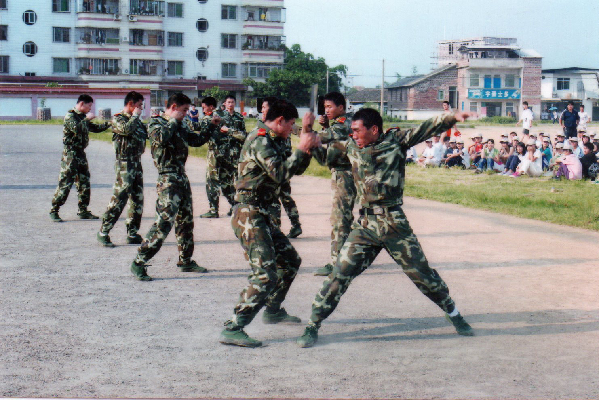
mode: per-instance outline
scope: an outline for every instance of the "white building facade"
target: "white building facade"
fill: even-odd
[[[284,31],[285,15],[284,0],[186,0],[166,1],[144,0],[0,0],[0,81],[2,85],[55,83],[62,85],[81,85],[85,87],[151,88],[153,106],[160,106],[172,92],[183,92],[193,98],[201,96],[201,91],[213,86],[236,93],[239,100],[246,89],[242,82],[247,76],[262,82],[273,68],[282,68],[284,57]]]
[[[592,118],[595,121],[599,120],[599,69],[582,68],[572,67],[573,68],[550,69],[544,69],[542,72],[542,101],[543,109],[547,114],[549,119],[549,112],[554,108],[559,113],[564,110],[571,100],[576,106],[585,105],[585,110]]]

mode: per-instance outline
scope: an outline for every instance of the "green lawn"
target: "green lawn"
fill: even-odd
[[[406,180],[405,195],[420,198],[461,205],[472,208],[554,223],[599,231],[599,185],[586,181],[553,181],[546,177],[540,178],[532,178],[526,177],[512,178],[496,175],[482,174],[476,175],[470,170],[435,168],[422,168],[415,166],[408,166],[406,170]],[[330,179],[330,171],[313,160],[305,174]],[[190,155],[196,157],[206,157],[206,145],[199,148],[190,148]],[[112,134],[108,131],[100,134],[90,134],[90,138],[110,142]],[[246,125],[248,132],[256,126],[256,120],[247,120]],[[297,145],[298,138],[293,136],[293,144]]]

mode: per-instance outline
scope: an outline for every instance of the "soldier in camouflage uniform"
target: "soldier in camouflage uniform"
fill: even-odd
[[[242,150],[236,184],[236,199],[239,203],[234,207],[231,222],[235,234],[240,241],[252,271],[248,278],[250,284],[241,292],[239,303],[235,306],[232,318],[225,322],[225,328],[221,334],[221,343],[249,347],[261,347],[261,342],[251,338],[242,329],[250,323],[262,307],[266,305],[262,320],[267,324],[286,323],[301,323],[300,319],[288,314],[281,306],[301,264],[301,259],[287,238],[273,222],[269,212],[277,197],[278,188],[282,182],[288,180],[295,174],[302,172],[309,164],[310,158],[308,151],[319,144],[316,135],[303,135],[296,152],[286,159],[279,148],[274,142],[274,138],[288,136],[297,117],[297,109],[289,103],[279,100],[270,107],[265,122],[259,121],[257,127],[249,136]]]
[[[131,265],[131,271],[139,280],[148,281],[153,280],[147,273],[146,264],[159,250],[174,224],[179,253],[179,259],[178,266],[182,272],[208,272],[205,268],[201,267],[191,259],[194,249],[193,232],[194,224],[193,220],[192,195],[189,181],[185,171],[185,165],[188,155],[188,146],[199,147],[208,141],[209,136],[206,132],[194,133],[183,120],[191,103],[190,99],[182,93],[176,93],[169,98],[164,116],[152,117],[148,125],[148,135],[151,141],[151,152],[159,174],[157,185],[158,197],[156,204],[156,219],[138,250],[138,254]]]
[[[98,125],[90,121],[95,117],[91,111],[93,100],[91,96],[84,94],[79,96],[75,108],[68,111],[64,119],[63,138],[64,147],[61,162],[61,167],[58,186],[53,197],[50,218],[55,222],[62,222],[59,213],[59,209],[66,201],[73,183],[75,183],[79,194],[78,215],[80,219],[99,219],[87,210],[90,202],[91,189],[89,168],[85,150],[89,143],[89,132],[101,132],[109,128],[109,121]]]
[[[209,145],[209,153],[206,186],[207,195],[209,203],[210,209],[207,213],[201,215],[200,218],[218,218],[219,198],[219,190],[225,196],[232,207],[235,203],[234,197],[235,193],[234,183],[236,178],[237,168],[240,152],[247,135],[243,116],[234,110],[235,106],[235,97],[228,95],[224,101],[225,110],[215,112],[221,119],[220,132],[217,131],[213,136]],[[231,215],[231,209],[228,214]]]
[[[280,184],[279,191],[278,200],[273,203],[271,214],[275,224],[279,227],[281,226],[281,205],[284,207],[292,226],[287,237],[291,238],[295,238],[302,234],[301,225],[299,219],[299,214],[296,203],[291,196],[291,186],[290,181],[286,181]],[[277,137],[274,140],[281,150],[281,153],[285,155],[285,159],[291,156],[293,152],[292,149],[291,137],[289,135],[287,138]],[[264,99],[261,107],[262,119],[264,122],[269,108],[269,104],[273,104],[277,99],[271,96]],[[295,128],[292,133],[298,134]]]
[[[106,247],[115,247],[110,238],[109,233],[116,223],[128,201],[129,201],[129,210],[126,225],[128,234],[126,240],[128,244],[141,244],[142,238],[138,233],[143,211],[143,173],[141,161],[141,156],[144,152],[147,136],[147,130],[140,118],[142,112],[144,99],[142,94],[132,91],[127,94],[124,101],[125,106],[122,112],[114,115],[112,121],[112,127],[113,135],[112,139],[116,155],[115,169],[116,173],[116,181],[113,188],[113,194],[106,211],[102,217],[102,225],[97,237],[99,243]]]
[[[326,117],[321,115],[319,122],[325,129],[320,134],[320,138],[323,144],[327,144],[326,152],[323,148],[313,153],[315,158],[321,165],[325,165],[331,170],[332,208],[330,222],[332,226],[331,237],[331,261],[314,274],[318,276],[326,276],[331,273],[339,252],[350,232],[354,218],[353,211],[356,195],[356,189],[351,170],[351,165],[346,152],[346,146],[351,134],[351,121],[345,113],[345,106],[346,102],[344,96],[338,92],[332,92],[325,95],[324,100]]]
[[[457,120],[464,121],[471,113],[444,114],[426,121],[417,128],[404,131],[394,128],[386,132],[382,131],[382,118],[376,110],[363,108],[354,115],[352,123],[352,138],[347,145],[348,155],[351,161],[361,209],[359,222],[353,224],[351,233],[344,243],[333,271],[325,280],[312,305],[312,315],[303,335],[298,340],[299,347],[312,347],[316,342],[320,325],[334,310],[353,279],[369,267],[382,249],[386,250],[418,288],[425,295],[441,308],[457,330],[458,334],[471,336],[474,332],[458,311],[449,293],[448,287],[436,271],[430,267],[417,238],[413,232],[402,209],[402,201],[405,178],[405,163],[407,150],[421,142],[452,127]]]

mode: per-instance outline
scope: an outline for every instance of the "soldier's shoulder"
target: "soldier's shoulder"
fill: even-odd
[[[157,125],[166,125],[168,121],[167,119],[162,116],[155,116],[151,117],[148,123],[148,127],[154,126]]]
[[[235,111],[234,116],[241,119],[244,119],[244,117],[241,113],[237,112],[236,113]]]

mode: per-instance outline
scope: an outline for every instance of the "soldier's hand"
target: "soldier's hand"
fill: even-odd
[[[469,118],[474,118],[478,116],[479,115],[475,112],[469,112],[463,111],[465,112],[456,112],[454,115],[454,116],[458,122],[462,122],[468,119]]]
[[[314,114],[312,112],[309,112],[305,113],[302,119],[302,132],[311,132],[313,124],[314,124],[315,118]]]
[[[319,124],[324,126],[328,121],[328,118],[324,115],[320,115],[318,119]]]
[[[229,129],[227,126],[222,126],[220,129],[220,132],[222,133],[226,133],[230,130]]]
[[[217,115],[214,115],[212,118],[211,123],[215,125],[217,125],[221,122],[221,118]]]
[[[298,149],[304,152],[309,153],[312,148],[318,147],[320,143],[320,138],[313,132],[302,132],[298,146]]]
[[[95,118],[95,114],[94,116],[93,112],[90,112],[86,114],[86,118],[87,120],[91,120]]]

